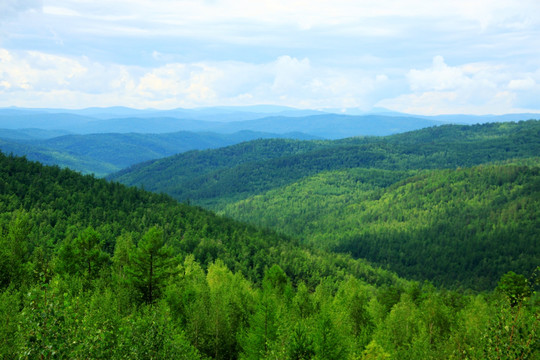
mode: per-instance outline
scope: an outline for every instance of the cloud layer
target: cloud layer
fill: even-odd
[[[536,1],[476,0],[441,2],[382,0],[377,2],[337,0],[294,1],[196,0],[172,1],[120,0],[109,1],[69,0],[7,0],[0,7],[0,106],[77,107],[118,105],[163,108],[270,103],[309,108],[360,108],[367,111],[374,106],[422,114],[451,113],[496,113],[540,110],[540,22],[536,14],[540,13],[540,3]]]

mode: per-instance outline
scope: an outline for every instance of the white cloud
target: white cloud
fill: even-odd
[[[287,56],[280,56],[274,64],[274,81],[272,86],[272,90],[277,93],[289,93],[293,88],[299,90],[307,87],[312,75],[311,72],[312,71],[309,59],[305,58],[301,60]]]
[[[121,105],[140,107],[190,107],[216,105],[248,105],[262,103],[272,103],[302,107],[322,108],[327,107],[362,107],[368,109],[374,102],[372,94],[388,86],[389,80],[385,74],[370,75],[357,70],[341,71],[313,65],[308,58],[300,59],[284,55],[271,62],[259,64],[235,62],[172,63],[153,68],[95,63],[84,57],[65,57],[37,52],[14,52],[0,48],[0,106],[38,106],[42,107],[61,106],[102,106],[114,99]],[[49,96],[61,93],[61,97]]]
[[[529,90],[535,90],[536,82],[530,77],[535,74],[531,73],[523,79],[509,79],[516,73],[516,69],[512,69],[501,65],[491,65],[483,63],[474,63],[457,66],[450,66],[446,64],[442,56],[435,56],[431,67],[426,69],[412,69],[407,74],[407,80],[413,93],[405,94],[379,101],[377,105],[399,111],[420,114],[452,114],[459,113],[482,114],[499,114],[513,112],[536,111],[540,110],[540,104],[528,102],[525,109],[516,91]],[[540,91],[536,89],[535,93],[540,96]]]
[[[465,75],[462,69],[455,67],[449,67],[444,61],[443,56],[436,56],[433,60],[433,64],[431,68],[423,70],[418,70],[414,69],[410,70],[407,76],[411,89],[415,91],[422,90],[448,90],[466,86],[470,83],[471,79]]]
[[[528,90],[533,89],[536,85],[536,83],[532,78],[528,77],[530,78],[520,79],[515,79],[510,81],[508,85],[508,88],[512,90]]]
[[[53,89],[59,86],[62,87],[70,83],[71,79],[85,72],[85,68],[75,61],[62,57],[40,53],[33,51],[25,53],[24,58],[15,55],[4,49],[0,50],[0,79],[5,83],[9,84],[9,88],[13,90],[17,89],[32,90],[44,90]]]
[[[11,51],[0,48],[0,106],[77,107],[120,105],[142,108],[146,107],[165,108],[223,105],[247,105],[270,103],[308,108],[348,108],[357,107],[368,111],[372,106],[385,107],[393,110],[422,114],[447,113],[468,113],[479,114],[515,112],[538,108],[537,99],[540,94],[540,87],[536,81],[540,72],[517,72],[499,65],[472,63],[455,66],[448,65],[442,56],[436,56],[431,66],[424,69],[412,69],[402,76],[408,83],[411,93],[401,92],[406,89],[395,76],[348,68],[339,70],[314,64],[307,58],[300,59],[285,55],[267,63],[260,64],[232,61],[184,63],[176,62],[154,67],[129,66],[94,62],[85,57],[69,57],[33,51]]]
[[[446,1],[404,0],[357,1],[343,0],[153,0],[45,0],[0,0],[0,60],[0,105],[38,104],[72,107],[76,104],[87,106],[110,104],[143,107],[166,107],[274,103],[302,107],[360,107],[367,110],[375,104],[399,110],[412,109],[416,112],[474,112],[513,111],[524,108],[538,108],[540,74],[540,0],[464,0]],[[424,62],[433,58],[431,66]]]

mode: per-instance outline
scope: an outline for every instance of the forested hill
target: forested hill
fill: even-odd
[[[203,182],[212,174],[254,164],[284,157],[308,153],[332,145],[331,141],[298,141],[283,139],[261,139],[253,141],[246,142],[231,146],[213,150],[199,151],[192,151],[165,158],[138,164],[109,176],[108,179],[119,181],[127,185],[143,186],[146,190],[176,194],[179,199],[186,200],[179,194],[189,191],[187,186],[205,186],[197,182]]]
[[[137,163],[160,158],[195,149],[207,149],[223,147],[246,141],[264,138],[314,139],[315,137],[299,133],[276,134],[248,131],[241,131],[229,134],[224,134],[205,132],[193,132],[183,131],[172,133],[155,134],[149,133],[107,133],[80,135],[68,134],[53,136],[59,132],[35,129],[13,130],[0,129],[0,151],[26,157],[31,160],[38,161],[44,164],[65,167],[87,174],[93,174],[97,176],[105,176]]]
[[[404,280],[387,271],[373,268],[363,261],[298,245],[294,240],[214,215],[202,209],[180,204],[165,195],[158,195],[55,167],[50,167],[0,153],[0,344],[0,359],[268,359],[370,359],[512,358],[536,359],[538,354],[538,305],[533,294],[538,278],[510,272],[501,277],[496,291],[481,296],[438,290],[428,283],[422,285]]]
[[[89,228],[99,238],[100,250],[112,256],[119,238],[130,238],[136,245],[146,231],[156,226],[162,230],[164,237],[176,256],[183,257],[190,253],[204,267],[219,258],[232,270],[242,272],[247,278],[256,283],[260,282],[265,269],[278,263],[291,277],[294,282],[301,281],[314,285],[323,277],[342,276],[348,273],[359,277],[366,276],[370,282],[380,283],[397,281],[396,277],[390,273],[372,268],[366,264],[349,258],[299,246],[297,241],[217,216],[203,209],[179,203],[165,195],[159,195],[94,178],[88,175],[84,176],[70,170],[45,166],[19,157],[7,156],[0,153],[0,202],[1,226],[5,234],[15,230],[20,239],[21,258],[0,257],[0,266],[3,275],[0,284],[6,286],[12,282],[24,282],[25,278],[19,276],[18,271],[24,271],[24,262],[39,259],[40,266],[49,266],[51,262],[58,261],[59,250]],[[332,264],[337,261],[342,262],[345,272],[337,271]]]
[[[354,169],[321,173],[282,188],[275,189],[226,206],[223,213],[238,219],[279,231],[325,248],[348,253],[387,266],[405,277],[429,280],[452,287],[461,286],[477,289],[488,289],[494,286],[502,274],[511,270],[521,273],[531,273],[540,263],[540,158],[497,165],[483,165],[470,168],[422,171],[399,171],[372,169]]]
[[[364,258],[391,269],[406,277],[431,280],[440,285],[481,289],[491,289],[503,273],[510,271],[531,272],[540,261],[538,238],[539,233],[538,164],[533,159],[522,166],[511,164],[476,167],[481,164],[536,157],[540,152],[540,121],[525,121],[517,123],[502,123],[471,126],[442,126],[386,137],[353,138],[334,141],[297,141],[263,140],[215,150],[187,153],[135,167],[116,178],[122,181],[143,186],[149,190],[166,192],[181,200],[188,200],[218,210],[231,217],[269,228],[318,247],[348,253],[358,258]],[[438,195],[432,198],[428,189]]]
[[[471,166],[493,161],[535,156],[540,153],[540,121],[529,120],[516,123],[497,123],[469,126],[447,125],[384,137],[351,138],[333,141],[288,141],[266,140],[199,152],[191,152],[139,165],[112,175],[110,178],[129,185],[143,186],[147,190],[167,193],[181,201],[189,201],[215,209],[225,204],[243,199],[266,191],[293,183],[305,177],[324,171],[362,167],[395,170],[450,168],[461,166]]]

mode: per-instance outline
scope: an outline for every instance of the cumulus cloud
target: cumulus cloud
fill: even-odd
[[[42,6],[41,0],[0,0],[0,93],[0,105],[46,106],[87,106],[122,105],[140,107],[167,107],[274,103],[299,107],[330,108],[357,107],[368,110],[375,105],[402,111],[423,113],[472,112],[506,112],[538,108],[540,77],[540,2],[536,0],[457,0],[450,2],[415,0],[352,1],[348,0],[177,0],[172,7],[170,0],[84,0],[49,0]]]
[[[418,70],[414,69],[410,70],[407,76],[411,89],[415,91],[424,90],[449,90],[466,86],[471,83],[471,79],[465,75],[462,69],[455,67],[451,67],[446,64],[442,55],[434,57],[432,67],[424,70]]]
[[[285,55],[267,63],[258,64],[228,61],[218,62],[172,63],[150,68],[93,62],[85,57],[68,57],[36,52],[16,52],[0,49],[0,106],[37,106],[47,107],[56,106],[102,106],[114,99],[118,105],[141,107],[191,107],[217,105],[249,105],[261,103],[271,103],[303,107],[321,108],[326,107],[360,107],[368,109],[374,104],[373,95],[389,86],[389,78],[384,74],[371,75],[358,71],[342,71],[313,65],[308,58],[300,59]],[[60,94],[64,95],[48,103],[53,97],[43,94]],[[74,104],[67,103],[59,104],[74,98]]]
[[[433,60],[432,66],[425,69],[411,69],[406,76],[412,93],[405,94],[379,101],[377,105],[399,111],[420,114],[452,114],[459,113],[482,114],[499,114],[513,112],[538,111],[539,103],[525,103],[519,99],[524,97],[517,91],[529,91],[529,97],[533,93],[540,95],[531,73],[520,79],[508,79],[516,73],[516,69],[510,69],[500,65],[493,65],[482,63],[473,63],[456,66],[450,66],[446,64],[442,56],[435,56]]]
[[[26,52],[22,58],[18,54],[14,54],[4,49],[0,49],[0,78],[5,85],[4,87],[11,90],[27,90],[44,91],[62,87],[68,86],[83,73],[87,70],[79,62],[63,57],[46,54],[33,51]]]

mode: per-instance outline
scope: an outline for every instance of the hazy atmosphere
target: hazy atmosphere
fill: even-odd
[[[490,114],[540,111],[540,3],[536,0],[493,0],[422,1],[418,0],[347,1],[343,0],[300,1],[188,0],[184,1],[102,0],[1,0],[0,5],[0,106],[81,108],[93,106],[122,106],[165,109],[229,105],[273,104],[316,109],[358,109],[365,111],[380,108],[425,115],[457,113]]]

